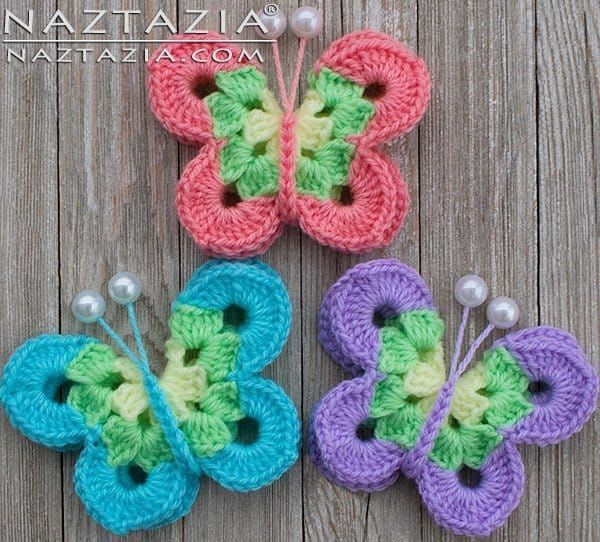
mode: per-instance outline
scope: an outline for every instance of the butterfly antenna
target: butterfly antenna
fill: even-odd
[[[149,362],[147,354],[141,335],[139,327],[137,321],[134,306],[132,302],[126,303],[126,306],[130,327],[133,333],[136,346],[139,356],[141,360],[145,365],[149,366]]]
[[[102,316],[97,321],[98,324],[123,354],[137,365],[138,361],[137,357],[125,342],[111,326],[106,321]]]
[[[287,92],[285,82],[277,39],[284,33],[287,26],[287,17],[276,4],[268,4],[257,14],[262,24],[261,32],[266,32],[271,39],[277,79],[282,105],[286,114],[292,112],[298,89],[303,59],[306,49],[307,40],[315,37],[321,33],[323,26],[323,14],[315,8],[307,6],[298,7],[290,16],[290,26],[292,31],[299,39],[299,44],[290,92]]]
[[[290,94],[289,93],[288,100],[288,113],[293,108],[297,93],[300,79],[303,61],[306,49],[307,42],[307,38],[300,38],[299,45],[296,57],[295,67]]]
[[[456,340],[454,349],[454,353],[450,365],[450,374],[455,372],[461,350],[464,337],[468,323],[470,312],[470,307],[464,306],[463,308],[461,321],[458,328]]]
[[[200,471],[200,466],[186,442],[183,434],[178,426],[178,422],[171,410],[157,378],[151,371],[146,350],[144,346],[134,309],[134,303],[139,297],[141,293],[141,281],[137,276],[130,273],[118,273],[111,278],[108,287],[110,297],[117,303],[126,307],[130,326],[134,336],[138,354],[134,354],[125,342],[103,318],[106,306],[103,296],[97,292],[85,290],[76,295],[71,305],[73,313],[77,320],[86,323],[98,323],[119,349],[136,365],[142,376],[143,384],[148,396],[152,411],[164,433],[166,439],[177,463],[188,472],[198,475]]]
[[[281,103],[284,110],[287,111],[289,110],[289,104],[283,72],[280,51],[277,40],[272,42],[272,48],[275,66],[277,80]]]

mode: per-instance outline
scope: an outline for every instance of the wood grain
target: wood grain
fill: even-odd
[[[0,110],[0,156],[1,185],[0,194],[0,248],[5,270],[0,279],[2,298],[0,337],[0,351],[4,361],[16,347],[31,334],[58,331],[60,326],[59,295],[59,229],[58,211],[59,205],[57,179],[58,165],[56,86],[56,67],[50,64],[40,65],[15,63],[7,64],[4,57],[0,77],[2,103]],[[11,427],[4,415],[0,422],[0,526],[3,540],[40,540],[47,537],[58,540],[62,537],[61,456],[31,443]],[[30,6],[44,16],[49,16],[53,10],[45,1],[32,1]],[[16,1],[5,5],[16,9]]]
[[[431,109],[425,120],[420,143],[421,191],[421,225],[421,268],[447,321],[449,333],[447,348],[451,347],[461,310],[453,297],[453,284],[461,275],[472,272],[479,274],[489,283],[491,296],[507,295],[518,300],[522,311],[521,325],[537,324],[537,259],[536,170],[534,17],[531,3],[469,2],[427,2],[419,0],[419,46],[431,69],[434,83]],[[536,449],[522,449],[527,475],[525,498],[506,526],[491,537],[496,540],[534,540],[538,535],[538,477]],[[424,517],[424,540],[450,540],[454,538]],[[471,338],[484,327],[484,311],[478,310],[471,326]]]
[[[600,251],[600,6],[593,0],[448,1],[418,0],[323,0],[312,3],[324,12],[324,32],[308,46],[304,73],[330,42],[353,29],[370,28],[388,32],[418,50],[429,65],[433,81],[432,104],[419,128],[385,149],[400,164],[413,201],[405,227],[387,250],[360,256],[337,255],[290,227],[263,258],[282,274],[293,303],[293,328],[283,355],[264,372],[287,390],[306,422],[316,401],[345,377],[316,341],[316,313],[325,290],[351,265],[381,256],[397,257],[421,270],[448,324],[448,348],[460,315],[452,294],[453,283],[461,275],[473,271],[487,278],[492,294],[516,297],[522,309],[522,325],[548,324],[564,327],[576,336],[597,366],[600,353],[599,301]],[[1,59],[0,147],[3,158],[0,168],[0,256],[8,267],[0,280],[3,302],[0,348],[4,360],[29,335],[53,331],[80,332],[67,307],[72,295],[81,288],[103,288],[114,271],[131,270],[143,277],[145,295],[139,304],[139,317],[154,369],[160,371],[170,301],[197,265],[206,260],[177,223],[173,202],[176,180],[197,149],[179,145],[157,124],[146,102],[144,63],[7,64]],[[437,528],[422,506],[414,483],[404,479],[378,494],[351,493],[326,481],[306,456],[272,487],[244,495],[232,494],[206,478],[190,515],[167,528],[126,537],[131,540],[292,541],[420,541],[459,540]],[[597,489],[600,421],[595,420],[568,442],[542,450],[522,447],[527,479],[522,504],[491,540],[593,541],[600,529],[600,495]],[[75,454],[60,455],[31,444],[14,431],[2,415],[0,423],[0,539],[9,541],[48,540],[115,540],[87,516],[71,485]],[[197,1],[125,1],[122,7],[153,13],[161,7],[171,18],[186,21],[185,9],[198,9]],[[209,23],[216,24],[218,9],[227,9],[231,26],[256,3],[249,0],[210,0],[199,7],[213,10]],[[77,24],[82,20],[82,10],[107,7],[101,1],[63,1],[57,5]],[[296,43],[288,33],[281,43],[285,69],[292,72]],[[27,7],[48,18],[55,8],[47,2],[29,0]],[[110,304],[108,318],[127,334],[123,315]],[[275,82],[269,48],[264,46],[265,68],[273,89]],[[485,325],[483,315],[477,312],[470,330],[471,337]],[[0,8],[23,10],[21,1],[0,0]],[[278,3],[289,14],[299,3],[294,0]],[[143,36],[143,22],[136,22],[135,37]],[[120,33],[113,18],[109,32]]]
[[[167,334],[166,326],[170,302],[178,291],[179,267],[178,233],[176,217],[172,211],[172,188],[166,180],[177,171],[177,144],[154,122],[145,100],[145,64],[90,63],[61,65],[58,74],[59,134],[60,232],[61,312],[64,332],[95,332],[94,326],[84,327],[73,322],[68,305],[73,295],[83,288],[104,289],[107,281],[115,272],[128,270],[140,276],[144,286],[144,295],[136,305],[140,325],[154,370],[163,370],[162,346]],[[107,540],[107,533],[87,515],[73,488],[72,477],[76,453],[65,456],[64,475],[64,540]],[[109,302],[106,316],[119,332],[130,338],[123,309]],[[182,537],[182,521],[152,533],[153,539],[166,541]],[[162,7],[171,18],[176,18],[176,2],[146,2],[146,8],[150,14]],[[79,2],[73,2],[64,11],[80,28],[83,15]],[[143,35],[143,22],[138,21],[133,32],[139,36]],[[103,7],[99,1],[86,3],[86,8],[97,9]],[[112,20],[111,35],[119,35],[117,20]],[[95,44],[91,46],[98,55],[105,46]],[[110,50],[117,55],[121,46],[110,46]],[[131,539],[139,540],[147,537],[137,533]]]
[[[598,139],[600,72],[600,18],[596,2],[542,2],[537,5],[537,57],[539,169],[540,297],[540,314],[542,321],[567,329],[577,338],[597,366],[600,341],[600,329],[597,318],[600,296],[600,228],[599,215],[600,143]],[[591,540],[596,537],[600,523],[600,497],[598,493],[598,450],[600,424],[597,416],[582,432],[560,445],[542,451],[540,461],[540,483],[541,507],[540,524],[547,536],[558,539]]]

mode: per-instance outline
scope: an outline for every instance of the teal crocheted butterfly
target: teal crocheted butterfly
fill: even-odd
[[[169,326],[170,336],[165,345],[166,366],[159,379],[152,374],[139,334],[131,301],[126,303],[139,354],[135,355],[102,318],[104,301],[96,319],[126,355],[119,357],[111,347],[89,336],[43,335],[26,341],[12,356],[5,369],[0,388],[0,399],[13,425],[33,441],[60,451],[82,449],[75,468],[75,488],[91,516],[106,528],[120,535],[136,529],[150,529],[176,520],[188,512],[198,492],[200,474],[206,474],[225,487],[238,491],[256,490],[280,477],[298,458],[299,418],[291,401],[277,384],[257,374],[280,353],[289,332],[291,315],[289,298],[280,277],[270,268],[262,263],[212,261],[199,268],[173,303]]]

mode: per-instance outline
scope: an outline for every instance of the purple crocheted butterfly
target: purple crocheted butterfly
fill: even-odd
[[[528,328],[508,335],[494,343],[480,362],[467,369],[477,349],[493,329],[511,327],[518,319],[517,303],[507,298],[495,298],[488,307],[489,324],[459,363],[459,356],[470,309],[485,302],[487,287],[480,277],[468,276],[460,280],[454,293],[465,309],[448,378],[445,373],[442,343],[444,325],[418,272],[395,260],[380,260],[355,266],[331,287],[324,300],[319,315],[320,342],[328,352],[353,378],[334,387],[315,407],[310,422],[308,446],[313,461],[327,478],[352,490],[378,491],[392,484],[400,473],[415,479],[426,507],[438,523],[458,534],[484,537],[503,524],[519,502],[524,486],[524,467],[516,445],[520,443],[543,445],[556,443],[579,431],[596,406],[599,378],[571,334],[551,327]],[[463,476],[466,471],[475,471],[467,481]]]

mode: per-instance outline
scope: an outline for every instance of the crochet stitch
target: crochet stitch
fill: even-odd
[[[138,529],[151,529],[176,520],[188,512],[198,492],[200,474],[206,474],[225,487],[237,491],[255,490],[279,478],[298,458],[299,418],[291,401],[277,385],[257,374],[279,354],[290,330],[291,304],[279,276],[264,263],[212,261],[199,268],[173,303],[166,349],[167,364],[158,379],[139,360],[117,356],[112,348],[88,336],[43,335],[26,341],[14,354],[6,365],[0,387],[0,399],[13,425],[32,440],[59,451],[82,449],[75,470],[75,488],[90,514],[106,528],[120,535]]]
[[[332,481],[353,490],[378,491],[392,484],[401,472],[416,481],[425,504],[437,522],[456,533],[471,536],[485,536],[504,523],[519,502],[524,482],[523,465],[515,444],[522,443],[544,445],[556,443],[579,431],[596,406],[599,380],[575,340],[564,331],[544,326],[514,332],[495,342],[476,365],[461,375],[453,372],[446,381],[442,343],[444,325],[420,276],[411,268],[395,260],[378,260],[352,268],[327,292],[319,314],[319,338],[324,348],[353,378],[338,385],[322,398],[311,414],[308,441],[309,452],[317,467]],[[460,480],[464,468],[476,469],[480,478],[476,487],[469,487]]]
[[[198,156],[188,165],[178,184],[177,203],[180,219],[200,247],[210,253],[234,258],[263,253],[281,233],[284,224],[296,224],[321,243],[343,251],[360,252],[388,245],[402,223],[408,208],[408,192],[397,167],[377,147],[417,125],[428,103],[430,91],[429,75],[422,60],[390,37],[377,32],[354,32],[334,42],[316,63],[308,77],[308,92],[296,113],[282,95],[283,110],[267,87],[265,76],[254,63],[240,61],[195,63],[190,61],[197,44],[184,42],[197,36],[177,36],[178,43],[167,43],[150,59],[148,85],[152,109],[168,131],[185,143],[201,146]],[[218,43],[202,43],[209,53],[223,46]],[[210,34],[205,39],[219,40],[219,36]]]

